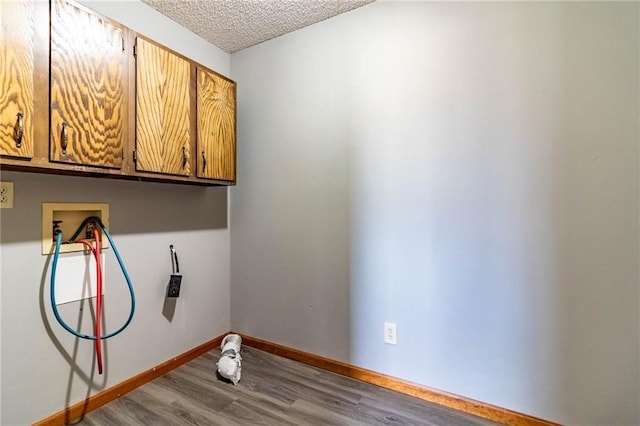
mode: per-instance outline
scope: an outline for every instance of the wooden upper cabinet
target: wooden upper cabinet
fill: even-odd
[[[191,176],[191,151],[192,133],[191,124],[192,110],[190,90],[191,84],[191,64],[170,51],[139,37],[136,42],[136,171]]]
[[[127,69],[124,28],[83,8],[62,0],[52,0],[51,10],[50,143],[50,157],[51,161],[112,168],[121,168],[123,160],[123,146],[126,136],[127,124],[126,89]]]
[[[236,87],[235,83],[217,74],[197,67],[197,102],[198,156],[197,177],[231,181],[236,181]]]
[[[97,175],[205,185],[234,185],[236,181],[236,83],[197,63],[140,35],[116,22],[99,14],[77,0],[0,0],[0,167],[4,170],[44,172],[80,175]]]
[[[6,1],[0,0],[0,155],[25,158],[33,158],[34,146],[34,41],[35,36],[34,25],[33,0]]]

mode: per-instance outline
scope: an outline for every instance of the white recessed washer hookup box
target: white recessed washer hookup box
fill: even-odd
[[[42,203],[42,254],[45,255],[53,254],[55,249],[55,240],[53,232],[55,220],[62,233],[62,241],[66,242],[70,240],[74,233],[82,223],[85,218],[92,216],[98,217],[106,229],[108,229],[109,223],[109,207],[108,203]],[[66,243],[61,245],[59,253],[80,252],[84,252],[87,248],[81,243]],[[108,241],[101,231],[101,245],[102,249],[108,248]],[[77,238],[85,238],[84,232]]]

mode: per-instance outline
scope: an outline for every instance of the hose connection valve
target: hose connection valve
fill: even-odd
[[[86,226],[85,234],[85,238],[88,239],[89,239],[93,238],[94,234],[94,229],[96,228],[96,224],[93,222],[88,222]]]
[[[56,240],[58,234],[62,232],[60,227],[60,223],[64,222],[61,220],[53,220],[53,224],[52,233],[53,240]]]

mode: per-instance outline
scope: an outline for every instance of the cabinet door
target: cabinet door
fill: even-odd
[[[27,158],[33,157],[34,110],[34,5],[33,0],[5,1],[1,0],[0,5],[0,155]]]
[[[62,0],[52,0],[51,22],[50,145],[50,159],[53,161],[110,168],[121,168],[123,160],[123,145],[126,135],[126,55],[124,49],[124,28],[119,26],[84,9]]]
[[[197,68],[197,103],[198,157],[197,176],[201,178],[207,178],[231,181],[235,181],[236,149],[236,88],[235,83],[207,70]]]
[[[165,49],[141,38],[137,38],[136,46],[136,170],[140,171],[189,176],[191,172],[191,134],[190,63]]]

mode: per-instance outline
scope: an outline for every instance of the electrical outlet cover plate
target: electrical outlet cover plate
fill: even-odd
[[[384,342],[388,344],[396,345],[397,343],[397,327],[396,323],[392,323],[386,322],[384,324]]]
[[[175,298],[179,297],[182,277],[181,275],[177,275],[173,274],[170,278],[170,281],[168,286],[167,297],[174,298]]]
[[[13,208],[14,204],[14,197],[13,182],[0,182],[0,208]]]
[[[109,205],[106,203],[42,203],[42,254],[45,255],[53,254],[55,247],[55,243],[53,239],[53,220],[61,220],[60,228],[62,231],[62,237],[63,241],[69,240],[78,227],[86,217],[93,216],[98,216],[105,227],[109,228]],[[60,249],[60,253],[79,252],[86,251],[86,247],[80,243],[74,244],[63,244]],[[108,248],[108,242],[105,236],[101,235],[102,238],[101,243],[102,250]]]

